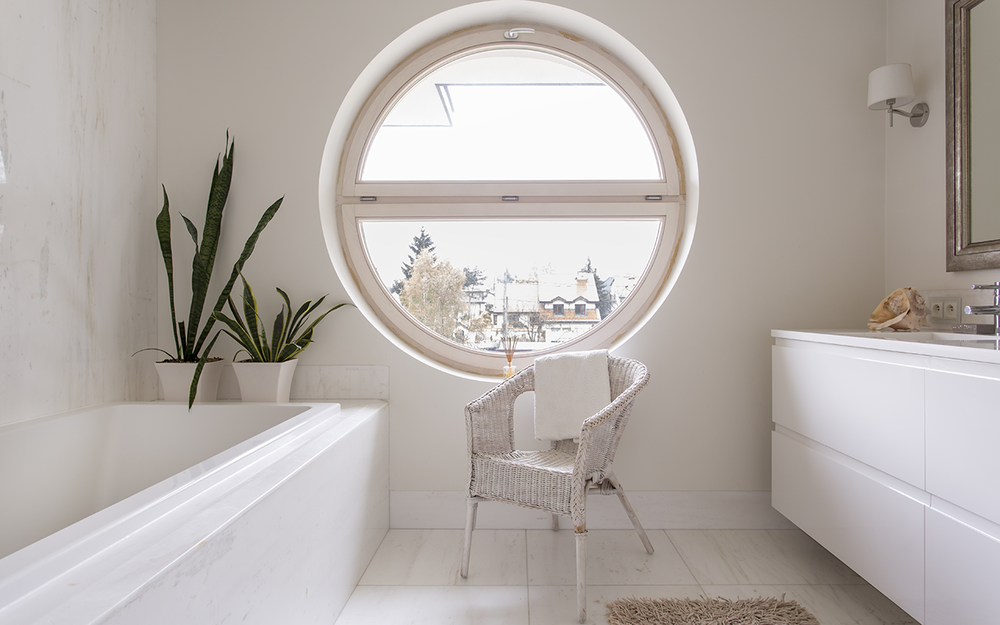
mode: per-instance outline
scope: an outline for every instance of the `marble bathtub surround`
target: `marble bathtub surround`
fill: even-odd
[[[256,451],[237,446],[229,459],[214,457],[182,473],[196,481],[181,489],[175,480],[165,480],[139,494],[141,506],[118,521],[122,531],[104,531],[93,525],[96,515],[117,515],[121,505],[114,505],[66,530],[0,561],[0,623],[225,623],[333,623],[348,599],[388,529],[388,410],[384,402],[344,402],[340,411],[321,403],[289,420],[289,429],[269,439],[271,429],[261,435],[265,441]],[[226,409],[236,417],[247,416],[247,407],[215,405],[204,410]],[[144,432],[151,446],[159,444],[156,436]],[[336,497],[312,496],[337,491]],[[297,407],[277,406],[285,413]]]
[[[290,401],[307,400],[337,400],[366,399],[387,401],[389,397],[389,367],[382,365],[311,365],[299,363],[296,368],[290,391]],[[241,400],[239,384],[231,364],[223,366],[218,395],[219,400]]]

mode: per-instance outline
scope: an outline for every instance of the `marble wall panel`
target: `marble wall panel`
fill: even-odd
[[[156,383],[151,364],[130,355],[155,341],[156,241],[152,223],[157,210],[156,161],[156,0],[37,2],[30,0],[5,0],[0,6],[0,150],[3,162],[0,198],[0,424],[104,402],[155,397]]]

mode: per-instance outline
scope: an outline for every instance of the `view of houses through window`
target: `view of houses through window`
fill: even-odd
[[[365,238],[378,243],[366,246],[383,288],[387,289],[398,304],[422,325],[449,341],[476,350],[499,351],[502,336],[517,336],[519,351],[542,349],[580,337],[614,312],[630,295],[651,257],[659,228],[657,219],[612,221],[556,221],[514,222],[494,221],[366,222],[362,228]]]

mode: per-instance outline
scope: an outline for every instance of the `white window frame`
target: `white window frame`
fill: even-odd
[[[516,355],[514,364],[521,368],[543,353],[611,347],[634,332],[662,302],[686,257],[697,207],[691,206],[685,188],[691,173],[685,171],[681,155],[687,151],[693,161],[693,145],[682,115],[680,143],[660,102],[646,85],[647,81],[615,58],[598,42],[538,23],[515,22],[473,26],[434,42],[406,58],[387,74],[360,109],[344,140],[336,181],[333,224],[324,218],[329,245],[331,233],[338,237],[330,252],[343,280],[351,280],[348,290],[360,294],[366,305],[360,306],[394,342],[419,358],[442,369],[476,377],[496,378],[506,363],[503,354],[470,349],[447,340],[424,328],[396,303],[376,275],[365,253],[359,222],[366,219],[420,220],[533,219],[555,217],[573,219],[656,219],[661,225],[655,250],[644,273],[627,300],[593,330],[576,339],[549,349]],[[523,45],[565,56],[595,70],[626,97],[646,124],[660,162],[661,181],[540,182],[536,181],[486,182],[362,182],[359,177],[365,149],[383,117],[409,81],[425,74],[456,55],[508,45]],[[513,27],[534,28],[534,33],[520,33],[518,42],[505,39],[502,34]],[[662,79],[669,109],[676,118],[679,108]],[[502,196],[519,196],[519,202],[502,202]],[[329,140],[323,165],[325,169],[331,146]],[[324,202],[323,178],[321,173],[321,206]]]

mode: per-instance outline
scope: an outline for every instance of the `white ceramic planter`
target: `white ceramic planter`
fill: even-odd
[[[197,363],[156,362],[155,364],[162,388],[164,400],[188,403],[190,385]],[[215,361],[206,362],[199,380],[196,399],[196,403],[211,402],[216,401],[219,383],[223,367],[223,359]]]
[[[297,364],[297,359],[278,363],[234,362],[233,367],[239,383],[242,402],[268,402],[285,403],[289,401],[290,389],[295,368]]]

